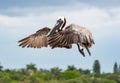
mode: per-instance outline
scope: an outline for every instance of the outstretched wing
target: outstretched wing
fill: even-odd
[[[72,44],[74,43],[78,44],[77,43],[81,45],[83,47],[87,47],[85,46],[89,47],[93,46],[91,45],[94,44],[94,39],[93,41],[92,33],[90,31],[83,27],[73,24],[72,24],[68,26],[67,25],[66,29],[60,32],[58,32],[51,37],[49,39],[49,45],[53,48],[54,48],[60,45],[61,46],[67,46]]]
[[[28,47],[32,48],[36,48],[47,47],[48,45],[48,39],[47,35],[50,30],[50,28],[46,27],[44,28],[39,30],[35,33],[29,36],[24,38],[17,42],[21,43],[18,45],[22,47],[22,48],[26,47],[30,48]]]

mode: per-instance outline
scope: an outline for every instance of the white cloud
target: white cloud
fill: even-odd
[[[11,11],[17,12],[26,13],[26,15],[20,16],[14,16],[0,15],[0,26],[2,27],[2,31],[1,29],[2,33],[4,29],[9,30],[13,30],[15,32],[19,31],[23,31],[24,30],[25,32],[28,31],[32,32],[32,30],[36,30],[45,26],[50,26],[50,27],[54,26],[55,22],[57,17],[62,15],[65,16],[66,16],[68,24],[73,23],[79,24],[86,27],[91,29],[94,33],[97,33],[97,35],[101,35],[101,31],[102,32],[109,30],[110,31],[105,33],[110,34],[114,29],[114,27],[116,31],[119,31],[116,29],[120,29],[118,28],[120,25],[119,26],[120,20],[120,8],[100,8],[89,6],[89,5],[84,8],[84,6],[80,7],[82,6],[77,5],[74,7],[71,7],[71,9],[67,11],[68,8],[70,8],[70,5],[67,5],[65,8],[60,6],[59,8],[59,6],[55,8],[51,7],[33,8],[29,9],[27,8],[23,9],[17,8],[19,9],[14,8],[13,7]],[[120,34],[116,33],[118,34],[119,37],[120,35]],[[32,11],[33,9],[33,13]],[[67,12],[69,11],[69,13]],[[72,9],[73,8],[73,11]],[[10,9],[9,10],[10,12]],[[50,11],[51,10],[53,11]]]

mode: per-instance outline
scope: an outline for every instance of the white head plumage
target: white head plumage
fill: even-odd
[[[62,19],[60,20],[65,21],[65,17],[64,16],[60,16],[56,19],[58,20]]]

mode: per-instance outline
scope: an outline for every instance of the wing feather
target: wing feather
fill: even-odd
[[[47,34],[49,33],[50,29],[51,28],[46,27],[44,28],[39,30],[35,33],[29,36],[24,38],[19,41],[18,40],[19,43],[19,47],[20,45],[23,49],[25,47],[30,48],[28,47],[32,48],[36,48],[47,47],[48,45],[48,39]]]
[[[50,37],[48,42],[49,44],[52,48],[59,47],[64,47],[68,48],[66,47],[71,48],[72,47],[71,44],[72,44],[71,41],[71,36],[70,38],[71,35],[69,34],[73,34],[65,30],[64,31],[58,32],[52,36]]]

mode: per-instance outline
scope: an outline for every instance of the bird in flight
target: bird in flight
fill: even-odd
[[[24,38],[17,42],[19,42],[19,47],[20,45],[23,49],[24,47],[31,48],[36,48],[47,47],[48,45],[52,48],[65,48],[69,49],[72,48],[72,44],[76,44],[80,53],[84,56],[85,56],[84,50],[85,48],[90,56],[91,54],[91,53],[89,49],[94,43],[95,45],[94,40],[92,34],[89,30],[82,26],[74,24],[71,24],[66,27],[65,28],[66,22],[66,18],[62,16],[58,17],[57,21],[53,28],[53,29],[48,28],[50,27],[45,27],[39,30],[35,33]]]

